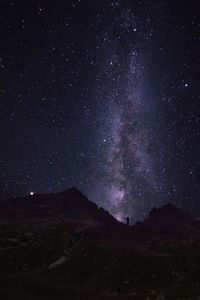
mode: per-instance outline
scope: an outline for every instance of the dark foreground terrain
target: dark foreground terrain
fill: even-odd
[[[96,299],[135,299],[155,300],[170,299],[200,299],[200,226],[199,221],[195,220],[184,212],[171,205],[166,205],[159,209],[154,209],[143,223],[138,223],[132,226],[127,226],[116,221],[109,213],[93,204],[77,190],[73,188],[58,194],[35,195],[22,198],[14,198],[0,203],[0,299],[43,299]]]

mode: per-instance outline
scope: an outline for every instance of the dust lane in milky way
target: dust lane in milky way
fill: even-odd
[[[136,17],[132,10],[127,9],[120,12],[116,22],[112,23],[111,30],[101,37],[101,50],[103,45],[104,53],[106,57],[101,67],[98,85],[99,89],[104,91],[104,94],[99,96],[99,102],[103,98],[105,110],[104,115],[104,120],[108,125],[108,136],[103,140],[107,145],[105,157],[105,170],[104,187],[100,193],[103,203],[116,218],[122,221],[127,215],[132,217],[133,220],[144,218],[145,214],[155,205],[159,195],[159,190],[154,167],[154,155],[151,151],[150,148],[154,138],[154,115],[152,121],[153,108],[153,104],[148,97],[148,89],[144,87],[148,79],[144,59],[145,55],[144,46],[144,33],[137,25]],[[149,35],[151,34],[151,30],[149,30]]]

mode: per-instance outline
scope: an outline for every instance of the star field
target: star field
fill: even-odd
[[[200,25],[197,2],[179,1],[92,1],[88,0],[66,1],[13,1],[0,2],[0,30],[1,34],[0,57],[0,134],[2,143],[0,151],[0,192],[3,199],[15,195],[59,191],[75,186],[87,195],[89,199],[109,210],[119,221],[129,216],[132,222],[144,219],[152,208],[169,202],[199,215],[200,211],[199,196],[200,162],[199,158],[200,144],[200,102],[199,79]]]

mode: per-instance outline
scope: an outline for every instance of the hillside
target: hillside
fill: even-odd
[[[88,200],[77,188],[71,188],[62,192],[54,194],[36,194],[30,195],[23,197],[14,197],[5,201],[0,203],[1,214],[8,217],[11,222],[24,223],[42,224],[49,223],[49,224],[67,222],[89,223],[98,224],[102,223],[105,224],[114,224],[118,222],[106,211],[102,208],[99,208],[95,203]]]
[[[9,223],[0,223],[0,295],[2,299],[67,299],[116,299],[199,299],[200,291],[199,271],[200,267],[200,230],[199,221],[195,220],[185,212],[169,204],[162,207],[153,209],[145,221],[131,226],[127,226],[118,222],[105,210],[99,208],[74,188],[57,194],[35,195],[22,198],[13,198],[1,204],[2,218],[9,217]]]

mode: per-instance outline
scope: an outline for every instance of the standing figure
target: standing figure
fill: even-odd
[[[126,224],[129,225],[130,219],[131,218],[127,217],[123,219],[127,220],[126,221]]]

